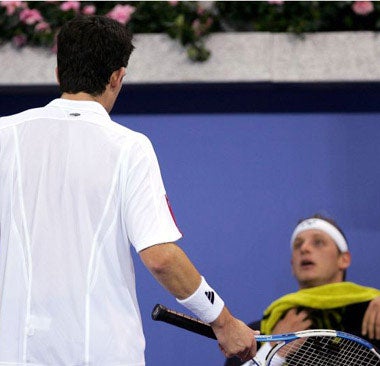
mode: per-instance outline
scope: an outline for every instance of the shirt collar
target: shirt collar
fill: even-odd
[[[58,98],[51,101],[48,105],[49,106],[65,109],[72,109],[92,112],[101,115],[109,119],[111,118],[105,108],[99,103],[95,101],[70,100],[68,99]]]

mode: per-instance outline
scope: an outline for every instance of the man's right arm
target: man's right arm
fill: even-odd
[[[195,293],[201,284],[201,276],[195,267],[184,252],[174,243],[165,243],[149,247],[139,252],[140,257],[145,265],[160,284],[179,300],[185,300]],[[257,333],[236,318],[232,316],[228,309],[224,306],[219,315],[210,323],[217,337],[222,352],[228,357],[237,356],[245,361],[250,359],[256,354],[256,342],[254,336]]]

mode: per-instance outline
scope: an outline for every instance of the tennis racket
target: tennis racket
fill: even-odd
[[[266,366],[380,366],[380,355],[370,343],[356,336],[344,332],[331,330],[317,329],[315,330],[309,330],[293,333],[273,335],[259,335],[255,336],[256,342],[275,342],[277,343],[268,353],[263,363],[253,358],[250,365]],[[161,304],[157,304],[152,311],[152,319],[158,321],[162,321],[216,340],[216,337],[210,325],[190,316],[167,308]]]

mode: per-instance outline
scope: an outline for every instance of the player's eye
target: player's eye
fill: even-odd
[[[320,247],[324,245],[324,241],[321,239],[316,239],[313,243],[315,247]]]

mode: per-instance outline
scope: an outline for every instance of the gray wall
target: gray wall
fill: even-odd
[[[135,36],[136,49],[131,57],[126,78],[126,83],[204,82],[229,81],[239,82],[246,81],[254,82],[307,81],[373,81],[380,80],[380,70],[377,66],[380,53],[380,38],[377,32],[340,32],[307,34],[301,37],[283,33],[248,32],[243,33],[230,32],[226,33],[214,33],[208,37],[206,45],[212,53],[211,57],[206,63],[192,63],[187,57],[185,49],[167,36],[162,34],[139,34]],[[0,47],[0,85],[51,85],[56,83],[54,70],[56,63],[56,55],[48,50],[28,47],[18,50],[7,44]]]

